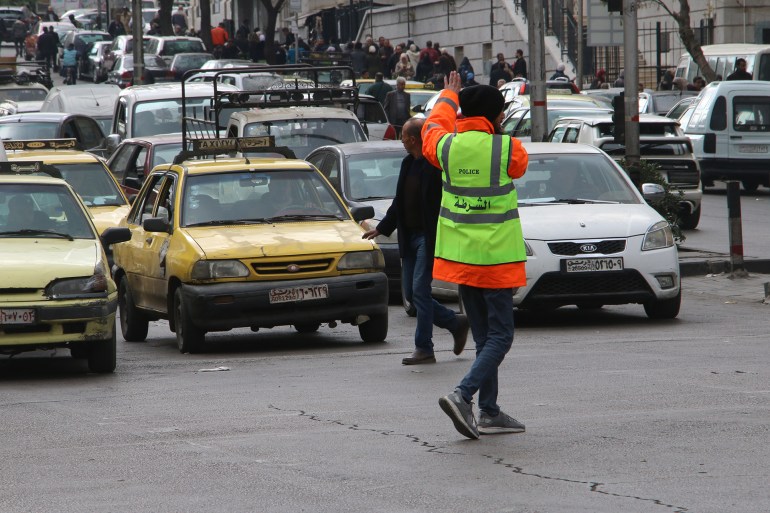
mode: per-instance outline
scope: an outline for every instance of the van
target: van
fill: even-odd
[[[761,185],[770,188],[770,82],[759,81],[712,82],[702,91],[689,119],[682,128],[684,132],[692,141],[694,155],[700,162],[703,186],[713,186],[714,180],[740,180],[745,190],[754,191]]]

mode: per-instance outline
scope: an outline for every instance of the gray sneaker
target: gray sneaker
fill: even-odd
[[[458,432],[467,437],[473,439],[479,439],[479,432],[476,425],[476,420],[473,414],[473,403],[466,403],[458,390],[452,393],[439,399],[439,404],[442,410],[449,416]]]
[[[481,411],[479,416],[478,427],[478,431],[482,434],[513,433],[521,433],[525,432],[525,425],[501,411],[497,416],[493,417]]]

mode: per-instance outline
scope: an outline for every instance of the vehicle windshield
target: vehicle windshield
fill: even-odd
[[[170,40],[165,42],[162,51],[162,55],[166,56],[175,55],[179,53],[185,53],[206,52],[206,49],[200,40]]]
[[[623,171],[609,158],[601,154],[577,154],[564,153],[549,155],[530,155],[527,171],[520,179],[515,180],[520,205],[548,203],[612,203],[637,204],[641,202],[632,187],[622,176]]]
[[[167,66],[166,62],[163,59],[156,55],[149,54],[145,54],[143,58],[145,65],[152,68],[166,68]],[[122,61],[120,65],[115,67],[122,69],[129,69],[133,70],[134,65],[133,60],[133,55],[124,55],[121,59]]]
[[[93,33],[91,34],[79,34],[78,36],[82,41],[84,47],[90,43],[102,41],[111,41],[111,37],[107,34]]]
[[[40,121],[38,122],[26,122],[0,123],[0,139],[14,139],[23,140],[30,139],[34,140],[43,139],[56,139],[59,125],[59,122],[52,122]]]
[[[175,69],[193,69],[198,68],[213,57],[209,54],[180,54],[175,57],[172,64]]]
[[[349,219],[349,215],[329,186],[316,171],[309,170],[291,170],[241,171],[200,175],[190,175],[185,182],[182,205],[181,226],[194,226],[267,223]]]
[[[348,178],[345,183],[345,196],[350,199],[360,201],[370,199],[391,199],[395,197],[396,189],[401,163],[406,154],[401,151],[396,152],[385,152],[350,155],[347,163]]]
[[[137,103],[134,108],[135,121],[132,125],[130,137],[139,137],[162,134],[182,133],[182,99],[178,99],[167,99],[151,100]],[[210,97],[187,97],[186,102],[186,116],[201,119],[213,120],[214,113]],[[239,107],[223,108],[219,116],[219,125],[225,128],[232,113],[243,110]]]
[[[11,88],[7,89],[0,89],[0,100],[5,101],[10,100],[18,102],[23,101],[44,101],[47,95],[47,91],[42,89],[32,88]]]
[[[38,237],[77,239],[94,239],[95,235],[86,215],[70,191],[64,185],[32,184],[0,184],[0,238]]]
[[[61,173],[62,177],[76,192],[87,206],[121,206],[127,204],[114,180],[109,173],[101,163],[94,162],[92,163],[52,164]]]
[[[303,159],[313,150],[321,146],[365,141],[366,137],[358,121],[351,119],[325,119],[311,119],[281,120],[250,123],[245,126],[244,137],[275,135],[275,146],[285,146],[293,150],[297,158]]]

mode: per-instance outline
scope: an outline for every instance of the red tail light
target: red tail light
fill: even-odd
[[[121,75],[121,79],[126,80],[131,80],[133,77],[133,72],[131,71],[124,71]]]
[[[393,125],[389,124],[385,132],[383,139],[386,140],[395,140],[396,138],[396,131]]]

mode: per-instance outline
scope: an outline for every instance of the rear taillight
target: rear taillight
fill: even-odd
[[[395,140],[396,138],[396,131],[393,125],[389,124],[385,132],[383,139],[386,140]]]
[[[121,79],[126,80],[131,80],[133,77],[133,72],[131,71],[125,71],[120,75]]]

